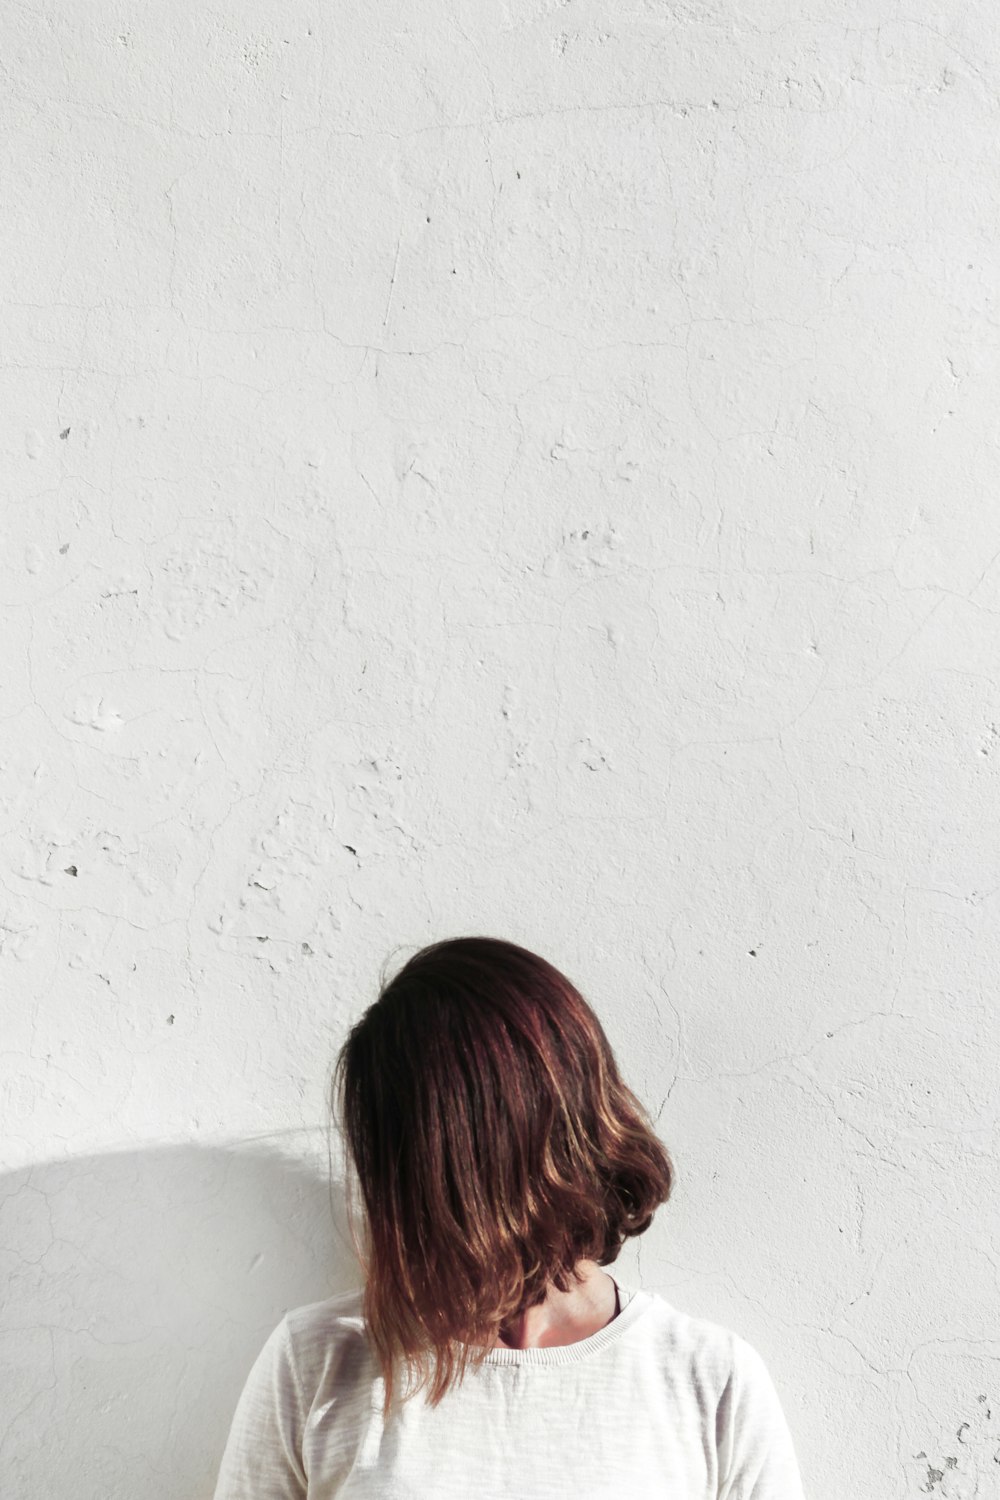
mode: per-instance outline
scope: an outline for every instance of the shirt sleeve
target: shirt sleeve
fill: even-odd
[[[308,1482],[301,1458],[305,1408],[293,1360],[286,1318],[282,1320],[267,1340],[251,1369],[237,1405],[220,1467],[213,1500],[305,1500]]]
[[[716,1419],[716,1439],[719,1467],[718,1500],[804,1500],[802,1482],[792,1437],[777,1392],[762,1357],[750,1344],[733,1333],[733,1368],[719,1401]]]

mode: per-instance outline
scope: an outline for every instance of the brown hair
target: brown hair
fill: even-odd
[[[642,1235],[673,1188],[674,1166],[637,1097],[622,1083],[610,1044],[595,1014],[571,982],[541,957],[512,943],[491,937],[469,936],[433,943],[410,958],[351,1030],[335,1063],[331,1101],[365,1200],[365,1245],[360,1250],[347,1197],[352,1236],[367,1277],[362,1312],[385,1383],[384,1418],[392,1405],[394,1365],[402,1359],[422,1377],[405,1400],[426,1386],[434,1368],[429,1403],[435,1407],[471,1364],[478,1369],[502,1328],[520,1311],[544,1302],[549,1282],[565,1293],[581,1258],[607,1265],[615,1261],[626,1237]]]

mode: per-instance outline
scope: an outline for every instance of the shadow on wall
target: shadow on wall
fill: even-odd
[[[4,1411],[0,1427],[0,1491],[6,1500],[136,1500],[210,1500],[235,1403],[257,1352],[285,1310],[362,1285],[362,1272],[351,1249],[342,1187],[330,1184],[325,1147],[303,1151],[301,1134],[203,1149],[193,1145],[152,1148],[36,1165],[0,1179],[0,1340]]]

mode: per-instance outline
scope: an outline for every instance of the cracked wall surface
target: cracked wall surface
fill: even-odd
[[[422,0],[415,6],[235,4],[130,8],[66,0],[0,17],[4,63],[0,754],[0,1254],[4,1369],[0,1485],[6,1500],[208,1497],[237,1391],[256,1348],[282,1311],[355,1274],[328,1210],[322,1126],[331,1059],[391,954],[462,931],[504,935],[542,952],[581,985],[678,1164],[677,1193],[620,1266],[685,1309],[733,1326],[762,1350],[782,1395],[811,1500],[987,1496],[1000,1476],[996,980],[1000,874],[1000,512],[997,507],[999,19],[983,0],[903,14],[864,0],[802,12],[786,0],[616,7],[557,0]]]

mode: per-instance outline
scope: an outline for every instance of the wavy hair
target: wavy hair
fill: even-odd
[[[478,1368],[510,1319],[544,1301],[550,1283],[566,1293],[583,1257],[604,1266],[615,1262],[626,1238],[641,1235],[672,1191],[675,1167],[640,1101],[625,1085],[600,1022],[573,983],[543,958],[510,942],[480,935],[435,942],[408,959],[352,1028],[336,1058],[331,1089],[332,1113],[348,1144],[348,1216],[354,1246],[366,1276],[362,1315],[385,1383],[383,1417],[387,1417],[398,1385],[394,1370],[403,1363],[420,1378],[403,1402],[431,1384],[429,1404],[435,1407],[469,1367]],[[352,1165],[365,1207],[363,1244],[359,1245],[352,1208]]]

